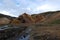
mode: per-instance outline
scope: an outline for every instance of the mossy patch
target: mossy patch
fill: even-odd
[[[53,21],[49,23],[51,24],[60,24],[60,19],[56,20]]]

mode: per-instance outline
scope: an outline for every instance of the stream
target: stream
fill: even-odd
[[[30,34],[32,29],[28,27],[28,28],[21,33],[21,34],[16,37],[11,38],[11,39],[6,39],[9,40],[14,40],[12,39],[16,40],[29,40]],[[9,27],[6,25],[2,27],[0,27],[0,31],[7,29],[14,28],[12,27]],[[15,28],[19,28],[17,27],[13,27]]]
[[[29,40],[30,34],[32,29],[31,28],[27,28],[24,33],[25,34],[23,34],[17,38],[19,39],[17,40]]]

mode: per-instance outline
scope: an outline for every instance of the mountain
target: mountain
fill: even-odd
[[[26,13],[24,13],[18,17],[13,17],[6,15],[0,14],[0,17],[3,17],[4,19],[4,17],[9,19],[10,21],[11,19],[10,23],[15,25],[16,23],[16,25],[21,24],[27,24],[40,23],[50,23],[55,20],[59,20],[58,19],[60,20],[60,11],[49,11],[51,12],[47,12],[36,14],[34,14],[30,15]]]
[[[33,23],[34,21],[35,20],[31,17],[32,16],[25,13],[21,15],[18,17],[18,21],[19,20],[23,23]]]
[[[60,19],[60,11],[50,11],[48,12],[41,13],[37,14],[34,14],[30,15],[26,13],[24,13],[18,17],[14,18],[14,20],[12,16],[13,21],[12,19],[11,24],[12,22],[15,26],[16,23],[16,25],[20,24],[18,25],[23,24],[28,24],[26,25],[31,24],[39,23],[42,24],[46,24],[47,22],[47,24],[52,22],[52,21]]]

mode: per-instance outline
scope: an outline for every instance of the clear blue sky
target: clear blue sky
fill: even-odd
[[[25,12],[29,14],[39,13],[42,12],[49,11],[60,10],[60,0],[0,0],[0,13],[1,13],[13,16],[17,16]]]

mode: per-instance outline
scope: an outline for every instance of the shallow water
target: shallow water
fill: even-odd
[[[27,28],[27,30],[25,30],[25,34],[21,36],[18,40],[29,40],[31,30],[33,30],[31,28]]]
[[[31,30],[33,30],[31,28],[27,28],[27,29],[23,31],[25,32],[21,34],[23,35],[19,35],[18,37],[14,37],[14,40],[29,40]],[[13,27],[8,27],[7,25],[0,27],[0,31],[3,30],[13,28]],[[13,40],[13,38],[9,39],[6,40]],[[15,28],[16,28],[18,27],[14,27]]]

